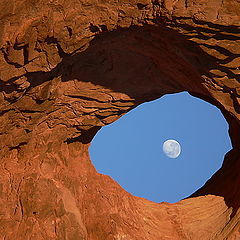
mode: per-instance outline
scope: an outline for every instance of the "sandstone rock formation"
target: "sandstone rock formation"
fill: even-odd
[[[1,0],[0,5],[0,153],[0,239],[9,240],[82,240],[201,240],[220,239],[235,240],[240,239],[240,121],[240,0],[56,0]],[[191,94],[215,105],[221,110],[229,125],[229,131],[233,148],[226,156],[222,168],[207,182],[205,186],[190,197],[175,204],[163,203],[155,203],[133,196],[125,191],[109,177],[96,172],[89,158],[88,148],[93,137],[100,128],[114,121],[141,103],[158,98],[168,93],[174,93],[186,90]]]

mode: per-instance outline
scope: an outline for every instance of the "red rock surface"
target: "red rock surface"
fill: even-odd
[[[1,0],[0,5],[0,145],[0,239],[9,240],[64,240],[185,240],[240,239],[240,85],[240,0],[117,0]],[[158,98],[167,93],[181,92],[186,91],[217,106],[222,112],[229,124],[233,148],[226,156],[222,168],[209,180],[205,186],[190,197],[175,204],[163,203],[155,203],[133,196],[125,191],[110,177],[97,173],[89,158],[88,147],[96,132],[103,126],[112,122],[141,103]]]

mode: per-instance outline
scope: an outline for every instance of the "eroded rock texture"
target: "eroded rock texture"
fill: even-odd
[[[240,85],[240,4],[239,0],[54,0],[0,0],[0,148],[0,239],[9,240],[49,240],[53,239],[82,240],[181,240],[240,239]],[[189,198],[174,204],[162,203],[158,204],[133,196],[125,191],[109,177],[97,173],[89,159],[88,148],[92,138],[100,128],[114,121],[141,103],[158,98],[167,93],[174,93],[186,91],[215,105],[220,108],[230,126],[229,132],[231,137],[233,148],[226,156],[222,167],[205,186]]]

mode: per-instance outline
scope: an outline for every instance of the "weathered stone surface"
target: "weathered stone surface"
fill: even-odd
[[[0,238],[6,240],[79,239],[98,240],[136,240],[181,240],[240,239],[240,139],[240,27],[240,0],[180,0],[176,1],[170,0],[70,0],[1,0],[0,7],[0,146]],[[141,103],[158,98],[167,93],[181,92],[186,91],[215,105],[220,109],[228,122],[233,148],[226,156],[222,168],[208,181],[206,185],[191,197],[175,204],[155,203],[133,196],[125,191],[109,177],[96,172],[89,158],[88,148],[92,138],[101,127],[114,121]]]

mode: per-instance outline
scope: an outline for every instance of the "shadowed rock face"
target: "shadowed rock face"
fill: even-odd
[[[45,239],[90,240],[161,240],[181,240],[240,239],[240,100],[240,5],[239,0],[178,0],[123,0],[119,1],[109,0],[50,0],[1,0],[0,7],[0,146],[0,238],[7,240]],[[205,186],[190,197],[175,204],[163,203],[155,203],[133,196],[125,191],[110,177],[97,173],[89,158],[88,149],[91,140],[100,128],[111,123],[141,103],[158,98],[168,93],[185,91],[217,106],[222,112],[229,124],[229,132],[232,142],[233,148],[226,156],[222,168],[207,182]]]

